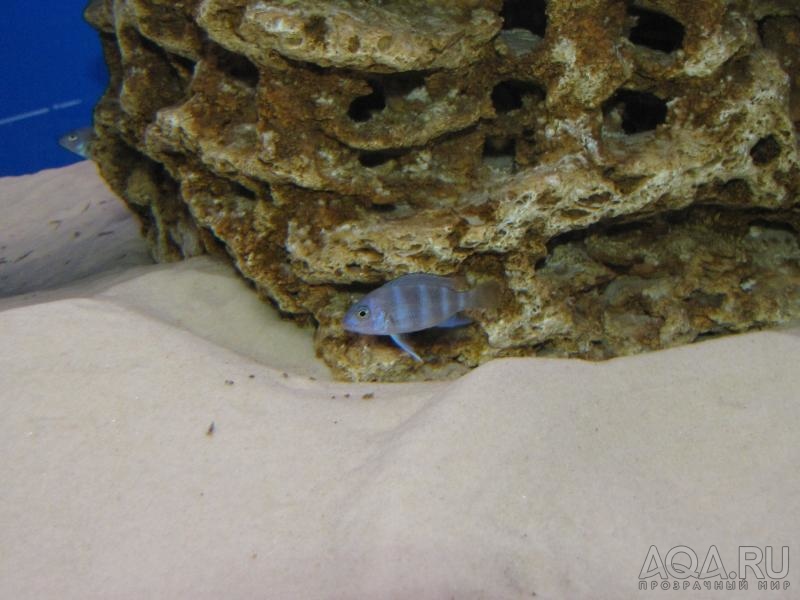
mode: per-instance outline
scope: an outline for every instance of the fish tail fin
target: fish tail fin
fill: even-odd
[[[485,309],[492,309],[498,307],[500,303],[501,293],[500,285],[495,281],[491,280],[482,283],[470,291],[466,308]]]

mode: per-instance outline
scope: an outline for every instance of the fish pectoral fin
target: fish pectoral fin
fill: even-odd
[[[456,313],[446,320],[436,325],[436,327],[445,328],[460,327],[472,323],[472,319],[466,316]]]
[[[394,341],[396,345],[413,357],[415,361],[420,362],[424,362],[420,357],[408,344],[399,334],[393,334],[389,336]]]

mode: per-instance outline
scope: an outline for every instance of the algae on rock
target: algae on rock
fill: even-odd
[[[391,380],[448,377],[496,356],[542,355],[605,358],[796,319],[800,314],[800,5],[794,2],[643,0],[450,0],[445,2],[338,0],[97,0],[85,14],[100,33],[112,80],[96,110],[94,155],[105,178],[140,218],[157,260],[173,260],[208,251],[229,255],[240,272],[287,315],[316,323],[318,352],[340,378]],[[339,320],[358,293],[403,274],[418,271],[498,280],[504,286],[502,307],[462,329],[415,334],[414,345],[427,361],[417,365],[385,339],[346,333]]]

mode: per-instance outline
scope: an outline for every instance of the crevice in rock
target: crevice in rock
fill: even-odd
[[[693,343],[697,343],[711,339],[718,338],[735,332],[735,330],[729,328],[723,327],[717,327],[712,329],[698,333],[693,339]]]
[[[233,193],[236,195],[251,201],[255,201],[257,197],[256,193],[252,190],[235,181],[230,181]]]
[[[652,221],[631,221],[629,222],[625,222],[613,224],[606,227],[603,233],[609,237],[615,237],[648,230],[652,225]]]
[[[374,168],[385,164],[392,160],[404,155],[408,152],[404,150],[382,150],[378,151],[363,151],[359,153],[358,160],[361,165],[368,168]]]
[[[586,239],[590,232],[591,228],[583,228],[581,229],[570,230],[556,235],[548,240],[545,245],[547,250],[547,256],[543,257],[540,261],[546,261],[547,257],[551,256],[556,247],[570,243],[578,242],[582,242]]]
[[[237,80],[252,88],[256,88],[259,82],[260,74],[256,65],[249,60],[243,55],[239,55],[229,51],[221,46],[214,44],[211,47],[212,51],[211,56],[213,56],[217,68]]]
[[[775,221],[762,218],[758,218],[748,223],[748,227],[759,227],[763,229],[788,233],[795,236],[798,236],[798,230],[789,223],[781,221]]]
[[[351,294],[357,296],[364,296],[370,292],[373,291],[382,284],[377,282],[372,284],[359,282],[346,283],[348,284],[332,283],[328,285],[338,292]],[[361,267],[355,264],[351,265],[347,264],[346,267],[359,268]]]
[[[391,203],[385,204],[370,203],[368,207],[371,211],[379,213],[392,213],[396,211],[397,205]]]
[[[180,68],[188,72],[193,72],[195,67],[196,62],[188,58],[178,54],[172,53],[168,55],[172,62]]]
[[[684,26],[673,18],[663,13],[650,10],[636,6],[632,6],[628,8],[627,14],[636,22],[630,30],[628,37],[633,44],[668,53],[674,52],[682,47],[685,31]]]

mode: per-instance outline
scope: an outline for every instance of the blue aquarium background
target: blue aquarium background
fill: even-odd
[[[87,0],[4,0],[0,28],[0,176],[25,174],[73,163],[83,159],[58,146],[57,138],[72,129],[91,124],[93,108],[107,85],[107,71],[103,60],[98,34],[82,19]]]

